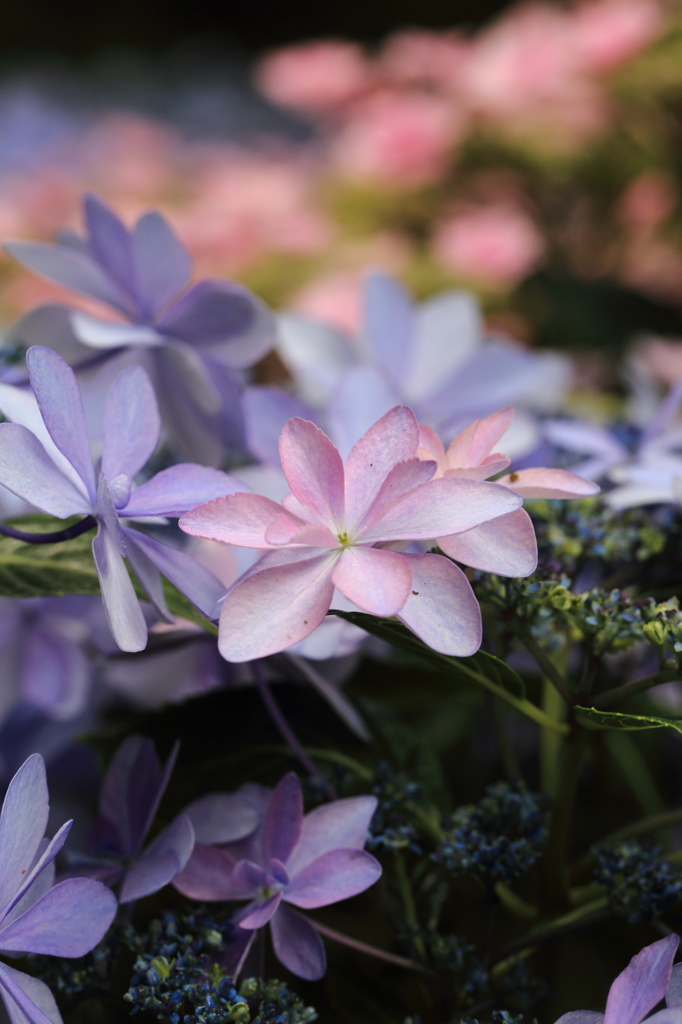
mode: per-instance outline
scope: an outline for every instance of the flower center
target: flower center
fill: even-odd
[[[351,541],[348,536],[347,532],[337,534],[338,543],[343,547],[347,547],[351,545]]]

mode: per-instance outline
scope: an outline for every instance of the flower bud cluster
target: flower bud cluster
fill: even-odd
[[[478,803],[458,808],[444,825],[444,837],[433,856],[434,860],[443,864],[456,875],[471,873],[480,878],[486,885],[491,886],[496,882],[509,882],[524,875],[538,858],[546,835],[545,817],[550,802],[544,794],[531,794],[521,782],[501,782],[487,788],[485,796]]]
[[[411,781],[403,772],[394,772],[388,763],[382,761],[375,766],[375,779],[372,792],[378,799],[378,806],[371,823],[367,841],[367,849],[383,849],[395,851],[407,848],[419,854],[421,849],[418,843],[418,833],[410,819],[410,813],[414,805],[421,795],[421,788],[418,783]]]
[[[607,887],[610,908],[619,911],[629,922],[645,922],[657,917],[682,897],[682,880],[670,863],[662,859],[658,847],[645,847],[635,839],[612,846],[597,846],[593,849],[598,862],[595,871],[595,881]]]

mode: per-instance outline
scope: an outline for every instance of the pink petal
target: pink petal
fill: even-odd
[[[301,870],[285,889],[284,896],[285,901],[304,909],[312,909],[344,900],[364,891],[376,882],[381,875],[381,867],[375,858],[363,850],[334,849],[324,854]]]
[[[480,609],[466,576],[454,563],[441,556],[433,554],[407,555],[412,571],[412,589],[398,616],[400,620],[430,647],[439,652],[450,656],[465,657],[472,655],[479,649],[482,636],[482,623]]]
[[[406,406],[396,406],[377,421],[352,448],[347,460],[345,472],[346,485],[345,494],[347,523],[351,524],[359,522],[371,505],[389,472],[399,463],[416,457],[419,441],[419,428],[413,412]]]
[[[521,504],[521,500],[508,489],[497,484],[466,479],[437,479],[427,483],[384,511],[362,535],[362,540],[375,542],[392,540],[427,539],[464,532],[492,519],[516,510]]]
[[[418,457],[425,459],[435,459],[439,468],[439,476],[443,473],[447,467],[446,455],[444,446],[440,438],[433,429],[424,424],[419,424],[419,442]]]
[[[338,800],[319,806],[304,817],[299,840],[287,863],[287,869],[292,878],[310,863],[334,849],[354,849],[359,850],[364,847],[370,822],[377,806],[377,798],[373,796],[362,796]]]
[[[280,891],[262,903],[254,904],[250,912],[243,919],[240,915],[239,926],[247,930],[255,930],[261,927],[271,920],[278,908],[282,899],[282,893]]]
[[[293,418],[286,423],[280,439],[280,455],[284,474],[293,494],[308,511],[319,521],[330,527],[335,534],[344,530],[344,472],[341,457],[327,435],[311,422],[300,418]]]
[[[287,545],[298,532],[301,528],[299,523],[284,513],[280,513],[270,524],[265,531],[265,539],[268,544],[278,546]]]
[[[219,649],[222,656],[229,662],[244,662],[282,651],[308,636],[323,620],[330,606],[334,588],[330,578],[337,557],[335,552],[324,552],[308,559],[261,570],[246,578],[229,592],[224,602],[219,624]]]
[[[280,515],[268,528],[265,534],[266,540],[276,546],[290,545],[295,546],[301,545],[308,547],[338,547],[338,540],[327,527],[319,523],[306,523],[302,525],[293,521],[288,515]]]
[[[458,478],[465,478],[477,480],[485,480],[505,470],[511,464],[511,459],[499,453],[495,453],[484,461],[479,467],[464,467],[447,469],[443,475],[447,478],[455,479]]]
[[[369,547],[349,547],[343,551],[332,573],[332,582],[344,596],[368,613],[383,617],[395,615],[400,609],[407,598],[411,584],[410,566],[404,556],[395,552]]]
[[[496,481],[512,489],[525,498],[565,499],[592,496],[600,492],[600,487],[595,483],[569,471],[549,468],[530,468],[513,472]]]
[[[357,523],[348,522],[348,530],[355,536],[362,533],[363,529],[374,521],[378,516],[383,515],[390,505],[394,504],[403,496],[430,481],[437,469],[437,464],[432,460],[425,460],[414,458],[399,463],[390,470],[380,487],[371,505]]]
[[[196,508],[182,516],[179,522],[181,529],[188,534],[243,547],[270,549],[273,545],[265,539],[266,530],[277,518],[285,514],[282,506],[266,497],[260,495],[243,492],[218,498]]]
[[[439,546],[446,555],[470,567],[508,577],[524,577],[533,573],[537,566],[538,553],[535,532],[531,519],[522,508],[514,512],[491,521],[464,533],[438,539]]]
[[[303,798],[301,785],[297,775],[290,771],[280,781],[271,796],[264,814],[262,827],[265,858],[269,861],[274,858],[285,864],[299,840],[303,818]]]
[[[251,898],[253,894],[237,885],[232,878],[233,861],[221,850],[208,845],[197,843],[189,860],[183,871],[173,878],[172,885],[182,894],[192,899],[210,901],[234,900]]]
[[[478,419],[452,440],[446,455],[448,468],[471,467],[480,466],[483,461],[490,453],[493,447],[506,431],[513,420],[514,409],[511,405],[483,419]]]

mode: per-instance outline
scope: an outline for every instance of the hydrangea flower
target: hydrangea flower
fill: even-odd
[[[228,661],[247,661],[286,649],[314,631],[329,610],[335,588],[364,611],[379,616],[397,616],[435,650],[462,656],[473,654],[480,647],[481,614],[466,577],[452,561],[435,554],[403,554],[388,548],[392,545],[465,531],[518,508],[523,500],[506,487],[470,479],[432,479],[437,464],[418,459],[419,429],[413,411],[400,405],[381,418],[354,446],[345,465],[329,438],[311,422],[294,418],[286,424],[280,442],[282,467],[291,491],[281,505],[257,494],[235,494],[200,506],[180,519],[180,527],[190,534],[239,546],[264,549],[264,554],[227,593],[220,616],[219,650]]]
[[[645,1016],[665,995],[671,980],[672,964],[680,941],[678,935],[672,934],[644,948],[632,958],[629,964],[617,977],[611,985],[604,1013],[586,1010],[571,1011],[561,1016],[555,1024],[631,1024],[639,1024],[646,1017],[647,1024],[682,1024],[682,1001],[677,1001],[677,977],[671,989],[672,998],[668,1003],[669,1008],[660,1011],[650,1017]]]
[[[99,804],[100,816],[93,825],[88,856],[72,855],[70,874],[95,878],[112,887],[120,884],[120,902],[126,903],[155,892],[171,881],[186,865],[194,849],[195,833],[204,842],[225,842],[242,838],[254,830],[258,822],[258,812],[251,800],[240,794],[211,794],[190,805],[143,850],[144,844],[171,776],[179,748],[177,743],[162,768],[152,741],[142,736],[133,735],[124,740],[112,758],[100,790]]]
[[[84,198],[85,239],[70,231],[61,232],[57,244],[29,241],[7,241],[5,250],[22,265],[49,280],[109,307],[118,316],[116,322],[51,305],[32,311],[12,330],[12,337],[31,343],[62,343],[64,357],[79,370],[132,348],[145,357],[164,404],[164,419],[181,451],[190,457],[217,463],[222,455],[221,440],[239,444],[242,440],[237,369],[253,365],[271,348],[275,340],[274,321],[263,305],[245,287],[213,279],[202,280],[183,293],[191,272],[190,256],[167,222],[156,212],[145,213],[130,231],[107,205],[94,195]]]
[[[216,617],[216,603],[225,591],[218,579],[188,555],[120,523],[121,518],[176,516],[208,499],[243,489],[244,485],[218,470],[193,464],[174,465],[133,489],[133,479],[155,450],[159,440],[160,422],[154,391],[146,371],[134,365],[118,374],[106,397],[103,410],[102,458],[96,474],[86,431],[82,401],[74,373],[55,351],[35,346],[27,353],[27,364],[37,408],[28,394],[7,384],[0,390],[0,409],[13,422],[0,424],[0,483],[43,512],[63,519],[74,515],[95,516],[98,529],[92,547],[109,626],[117,644],[124,651],[138,651],[146,646],[147,626],[123,558],[127,558],[151,601],[163,616],[168,617],[161,584],[161,572],[208,617]]]
[[[445,554],[468,566],[504,576],[523,577],[533,573],[537,565],[538,549],[533,523],[524,509],[517,510],[454,536],[437,538],[438,545]],[[507,407],[481,420],[476,420],[455,437],[446,451],[438,435],[429,427],[420,425],[420,458],[437,462],[436,477],[483,480],[500,473],[510,465],[509,457],[492,450],[508,429],[514,415],[514,407]],[[509,488],[524,498],[566,499],[590,496],[599,492],[598,485],[566,470],[546,468],[526,468],[497,478],[498,484]]]
[[[377,805],[376,797],[366,796],[339,800],[320,806],[304,817],[301,786],[297,776],[289,772],[272,792],[261,787],[251,789],[260,796],[262,819],[259,829],[246,840],[217,848],[198,843],[184,871],[175,878],[173,884],[183,895],[202,900],[250,900],[249,904],[235,919],[245,934],[240,950],[242,963],[257,929],[269,923],[276,957],[293,973],[310,981],[323,977],[326,966],[324,947],[318,933],[309,922],[286,905],[307,909],[325,906],[356,895],[371,886],[381,876],[381,867],[374,857],[364,851],[368,828]]]
[[[364,312],[361,339],[355,342],[326,325],[289,312],[280,317],[278,352],[295,380],[299,397],[325,417],[325,424],[344,458],[361,435],[393,406],[402,403],[410,406],[418,417],[447,441],[478,416],[485,416],[509,402],[527,410],[553,410],[571,377],[569,360],[554,353],[530,353],[499,337],[486,337],[474,296],[463,291],[448,291],[417,307],[399,283],[384,273],[368,274],[363,297]],[[539,439],[533,416],[524,411],[516,420],[513,453],[517,457],[531,450]],[[277,417],[278,399],[272,396],[272,418]],[[261,397],[261,414],[270,396]]]
[[[82,878],[67,879],[54,886],[54,859],[65,843],[72,821],[64,824],[51,841],[44,838],[48,820],[49,802],[43,758],[38,754],[32,754],[11,780],[0,814],[0,951],[10,956],[28,952],[65,957],[82,957],[101,940],[114,918],[117,905],[114,895],[98,881]],[[51,990],[41,981],[1,962],[0,967],[0,994],[12,1024],[63,1024]]]

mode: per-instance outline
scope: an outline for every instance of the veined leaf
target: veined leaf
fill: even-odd
[[[575,710],[584,724],[588,724],[596,728],[604,729],[632,731],[668,727],[673,728],[682,733],[682,718],[671,719],[653,716],[626,714],[576,706]]]
[[[478,685],[504,700],[518,711],[542,726],[563,733],[568,732],[568,727],[552,718],[526,698],[523,680],[513,669],[494,656],[480,651],[471,657],[460,658],[443,655],[431,649],[401,623],[396,620],[379,619],[364,613],[332,610],[331,613],[351,622],[369,633],[382,639],[419,657],[425,662],[433,665],[449,675],[458,682]]]
[[[68,541],[52,544],[31,544],[0,535],[0,597],[23,598],[65,596],[71,594],[100,595],[101,591],[91,549],[94,531]],[[169,610],[217,635],[217,627],[206,619],[168,580],[164,579],[164,592]],[[8,524],[27,532],[48,533],[64,529],[79,521],[79,516],[63,521],[49,516],[36,515],[14,519]],[[134,575],[132,577],[136,592],[142,600],[148,600]]]

